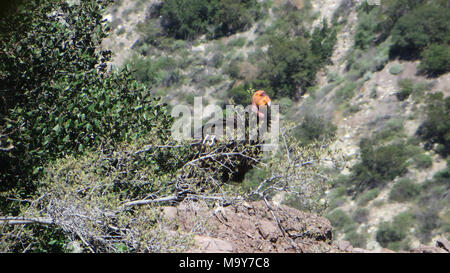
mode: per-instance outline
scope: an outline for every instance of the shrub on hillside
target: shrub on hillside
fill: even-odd
[[[356,222],[361,224],[362,223],[367,222],[369,214],[369,210],[366,208],[358,208],[353,214],[353,218]]]
[[[362,139],[360,143],[361,158],[361,162],[357,163],[352,169],[352,175],[351,180],[356,187],[356,191],[360,192],[364,190],[382,186],[387,182],[398,176],[403,175],[407,170],[409,153],[404,143],[392,144],[377,147],[373,140],[367,139]]]
[[[353,230],[355,229],[354,223],[355,225],[355,223],[349,215],[344,211],[340,209],[335,209],[330,213],[326,215],[326,218],[330,220],[332,226],[342,232]]]
[[[419,66],[419,69],[430,75],[436,76],[440,75],[450,71],[450,46],[447,44],[432,44],[425,49],[421,54],[421,62]]]
[[[407,178],[403,178],[403,179],[398,180],[394,185],[389,195],[389,199],[392,201],[400,202],[404,202],[411,201],[411,200],[419,195],[421,191],[421,189],[420,185],[419,185]]]
[[[347,101],[351,99],[354,95],[355,93],[355,89],[356,89],[358,85],[356,82],[352,81],[347,81],[346,83],[335,92],[335,99],[338,103],[342,103]]]
[[[431,157],[424,153],[419,153],[415,155],[414,154],[413,161],[415,165],[418,169],[426,169],[432,166],[433,162]]]
[[[310,46],[305,38],[299,37],[292,38],[281,36],[271,38],[267,53],[266,62],[262,68],[262,72],[255,84],[259,88],[270,86],[272,98],[288,97],[293,98],[305,92],[307,87],[312,85],[315,79],[315,75],[320,65],[319,59],[311,51]]]
[[[399,19],[392,31],[392,43],[391,52],[393,55],[408,58],[419,58],[423,49],[430,45],[435,43],[440,44],[445,44],[449,42],[450,25],[446,22],[450,22],[450,8],[442,7],[435,5],[428,5],[424,6],[421,6],[406,14]]]
[[[357,202],[359,206],[366,206],[367,204],[378,196],[380,192],[380,189],[376,188],[368,190],[365,192],[360,194]]]
[[[337,39],[337,35],[335,27],[329,27],[327,21],[328,20],[323,20],[322,25],[315,28],[312,33],[310,42],[311,46],[311,50],[314,55],[318,56],[321,61],[325,63],[329,62],[329,58],[332,56],[333,50],[335,44]]]
[[[382,222],[379,226],[375,237],[378,243],[383,247],[391,249],[396,251],[409,249],[409,240],[407,237],[408,234],[414,219],[412,214],[408,212],[403,212],[393,218],[392,222]]]
[[[248,90],[251,88],[250,84],[246,83],[245,83],[230,89],[228,92],[227,97],[231,99],[232,98],[235,104],[239,105],[243,105],[245,107],[251,104],[251,96]]]
[[[354,247],[362,248],[366,248],[367,242],[367,234],[357,232],[356,230],[352,230],[348,232],[347,232],[344,237],[344,240],[346,240]]]
[[[215,38],[223,36],[227,36],[246,29],[252,24],[259,15],[261,6],[256,0],[224,0],[220,1],[216,0],[168,0],[163,3],[161,10],[162,24],[168,35],[180,39],[193,40],[199,35],[208,33],[211,38]]]
[[[393,75],[396,75],[400,74],[403,70],[403,65],[399,64],[394,64],[389,68],[389,72]]]
[[[379,22],[380,24],[379,18],[380,8],[376,7],[366,12],[362,11],[361,10],[360,14],[354,37],[354,47],[358,49],[365,50],[374,45],[376,34],[379,30]]]
[[[337,128],[331,121],[328,121],[319,115],[311,113],[310,114],[306,114],[303,120],[299,126],[295,129],[294,134],[302,143],[307,144],[317,140],[327,140],[332,139],[335,135]]]
[[[441,155],[446,156],[450,154],[450,97],[444,98],[442,93],[435,93],[429,95],[426,102],[427,104],[425,108],[426,117],[425,121],[421,124],[416,133],[422,140],[426,141],[425,149],[431,149],[436,144],[436,152],[440,153]]]

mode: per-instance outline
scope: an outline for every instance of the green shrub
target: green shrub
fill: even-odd
[[[367,234],[363,234],[358,232],[354,230],[352,230],[344,235],[344,240],[350,241],[348,242],[354,247],[362,248],[366,248],[367,242]]]
[[[352,169],[351,181],[356,187],[356,191],[362,191],[368,188],[374,188],[385,185],[386,182],[404,174],[407,170],[409,153],[404,143],[392,144],[377,147],[374,141],[369,139],[362,139],[360,143],[361,158],[361,162],[357,163]]]
[[[168,0],[163,3],[161,10],[162,24],[167,34],[178,39],[183,39],[192,40],[202,34],[208,33],[210,38],[215,38],[223,36],[227,36],[246,29],[254,22],[254,18],[258,18],[260,11],[260,4],[255,0],[224,0],[220,1],[216,0]]]
[[[413,161],[415,165],[418,169],[426,169],[432,166],[432,158],[426,154],[422,153],[418,153],[420,154],[416,154],[413,158]]]
[[[413,217],[410,213],[406,212],[398,215],[394,218],[392,222],[384,222],[379,225],[376,235],[376,239],[379,244],[383,247],[391,249],[396,251],[409,249],[409,240],[407,237],[408,233],[413,221]]]
[[[352,216],[354,221],[361,224],[367,222],[369,214],[369,210],[366,208],[358,208],[353,214]]]
[[[400,89],[396,95],[399,100],[402,101],[406,99],[410,96],[413,91],[413,81],[410,79],[399,79],[397,83],[398,87],[400,87]]]
[[[374,42],[376,33],[379,29],[379,21],[378,16],[379,18],[380,8],[373,8],[366,12],[360,12],[359,15],[358,22],[355,33],[354,38],[354,47],[360,49],[364,50],[369,48]]]
[[[65,2],[49,1],[38,3],[32,2],[26,4],[19,13],[1,21],[2,28],[10,29],[1,33],[0,47],[5,48],[7,53],[0,55],[0,74],[2,78],[2,89],[1,100],[9,107],[1,107],[2,115],[7,118],[0,121],[1,135],[9,135],[5,141],[14,147],[10,152],[0,152],[1,174],[1,190],[17,186],[31,191],[34,185],[33,178],[40,174],[43,166],[50,160],[68,154],[80,154],[91,147],[103,144],[105,148],[119,141],[134,139],[154,129],[157,123],[167,118],[165,107],[159,104],[158,99],[151,98],[149,91],[132,78],[130,72],[126,70],[106,73],[106,64],[112,53],[108,51],[96,50],[105,34],[106,28],[101,22],[102,18],[100,11],[103,6],[95,1],[82,1],[80,5],[68,6]],[[57,7],[61,9],[62,17],[49,17],[48,13]],[[167,131],[161,127],[162,133]]]
[[[411,95],[415,98],[421,98],[425,92],[427,90],[430,88],[431,84],[426,82],[418,82],[414,83],[412,79],[406,78],[402,79],[398,79],[397,85],[400,89],[399,90],[396,94],[397,98],[402,101],[406,99]]]
[[[440,75],[450,71],[450,46],[445,44],[432,44],[426,48],[421,54],[421,62],[419,66],[419,70],[421,70],[430,75],[436,76]]]
[[[235,104],[239,105],[243,105],[245,107],[251,104],[251,96],[248,91],[251,87],[250,83],[245,83],[233,88],[228,91],[227,97],[231,99],[232,98]]]
[[[312,113],[308,113],[310,114],[306,114],[303,120],[300,125],[295,129],[294,133],[295,137],[301,141],[302,143],[307,144],[312,142],[316,140],[327,140],[332,139],[335,135],[337,128],[332,122],[326,120],[320,116]]]
[[[403,65],[399,64],[394,64],[389,68],[389,72],[393,75],[396,75],[400,74],[403,70]]]
[[[283,97],[278,100],[275,100],[274,99],[273,104],[278,104],[280,108],[280,113],[284,115],[288,113],[290,109],[293,104],[293,102],[290,98],[286,97]]]
[[[348,199],[344,196],[345,197],[338,197],[330,198],[328,202],[328,210],[332,210],[341,206],[345,204],[347,200]]]
[[[336,35],[337,35],[335,27],[329,27],[327,21],[328,20],[323,20],[321,26],[315,27],[312,33],[310,42],[311,46],[311,50],[314,55],[318,56],[321,61],[325,63],[329,61],[329,59],[332,55],[334,46],[337,40]]]
[[[338,103],[342,103],[347,101],[351,99],[354,95],[355,94],[355,90],[358,84],[356,82],[352,81],[347,81],[346,83],[335,92],[335,99]]]
[[[401,56],[407,58],[419,58],[422,50],[433,43],[442,44],[448,43],[449,41],[450,26],[446,23],[450,21],[450,8],[446,7],[440,7],[436,5],[425,5],[417,8],[411,12],[406,14],[399,19],[392,31],[392,39],[393,43],[391,49],[391,53],[394,55]]]
[[[182,81],[181,71],[177,69],[177,63],[175,59],[170,57],[163,56],[158,58],[142,58],[136,57],[131,60],[130,66],[134,68],[133,74],[136,79],[141,82],[145,84],[149,87],[162,85],[165,86],[173,85]]]
[[[227,46],[232,47],[236,47],[241,48],[246,44],[247,40],[247,38],[245,37],[240,37],[236,39],[234,39],[228,42]]]
[[[367,205],[367,203],[371,201],[377,197],[379,195],[380,191],[378,188],[374,188],[374,189],[369,190],[361,194],[358,199],[358,204],[359,206],[363,206]]]
[[[162,23],[163,26],[168,35],[172,36],[178,39],[193,39],[199,34],[205,33],[209,24],[211,24],[215,14],[217,11],[217,5],[216,1],[194,0],[170,0],[165,1],[161,9]]]
[[[240,78],[240,69],[239,64],[240,62],[236,60],[233,60],[228,67],[225,68],[225,73],[227,73],[231,78],[236,79]]]
[[[214,54],[211,60],[211,65],[215,67],[216,68],[218,68],[222,66],[224,60],[224,56],[223,53],[219,52],[218,52]]]
[[[269,46],[266,57],[266,61],[262,68],[261,74],[255,82],[256,88],[261,88],[271,93],[272,98],[288,97],[293,98],[305,92],[307,87],[311,86],[314,81],[316,72],[320,66],[317,57],[312,53],[307,40],[301,37],[290,38],[283,36],[275,36],[271,37]]]
[[[354,222],[350,216],[344,211],[340,209],[335,209],[330,213],[326,215],[326,218],[330,220],[332,226],[340,231],[344,231],[342,232],[353,230],[355,229],[354,224]]]
[[[420,208],[415,212],[415,218],[417,219],[418,227],[417,231],[417,235],[422,243],[429,243],[433,235],[433,231],[441,226],[441,220],[439,214],[440,209],[434,205]]]
[[[419,195],[421,191],[421,186],[406,178],[403,178],[396,182],[393,187],[388,198],[392,201],[400,202],[404,202],[411,201],[411,200]]]
[[[416,133],[422,140],[426,141],[425,149],[431,149],[436,144],[438,144],[436,153],[437,152],[444,156],[450,155],[450,97],[444,98],[442,93],[429,94],[426,103],[425,111],[426,117],[425,121],[421,124]]]
[[[382,143],[385,142],[389,140],[401,138],[404,133],[404,122],[403,118],[396,117],[392,117],[387,121],[382,129],[374,133],[373,139],[378,143]]]

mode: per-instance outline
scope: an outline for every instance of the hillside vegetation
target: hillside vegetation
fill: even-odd
[[[438,237],[450,238],[450,164],[449,153],[450,131],[450,24],[448,1],[406,0],[383,0],[379,6],[347,0],[337,3],[287,0],[261,1],[251,0],[81,1],[43,0],[11,5],[0,21],[0,243],[1,252],[177,252],[191,250],[198,242],[198,235],[216,233],[205,218],[195,217],[189,220],[190,229],[169,215],[170,207],[182,207],[181,212],[195,204],[218,212],[228,205],[246,207],[248,202],[257,202],[273,213],[269,201],[327,217],[333,226],[333,238],[349,241],[356,248],[408,250],[421,244],[430,244]],[[276,104],[280,105],[281,119],[278,150],[262,154],[252,143],[232,146],[219,143],[213,147],[200,146],[193,141],[176,142],[170,131],[174,121],[170,111],[176,104],[186,104],[192,108],[195,96],[202,96],[204,105],[249,104],[252,90],[264,89]]]

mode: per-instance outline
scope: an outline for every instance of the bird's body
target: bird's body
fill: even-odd
[[[220,162],[220,168],[223,168],[222,172],[221,180],[226,181],[224,180],[242,181],[246,172],[251,169],[257,161],[255,159],[259,157],[261,152],[261,146],[264,141],[260,137],[258,133],[265,117],[268,117],[267,113],[271,103],[270,97],[262,90],[258,90],[253,94],[251,107],[249,111],[229,117],[218,119],[214,119],[209,121],[201,127],[201,134],[196,134],[202,138],[198,140],[199,146],[199,150],[196,156],[198,158],[207,155],[211,149],[227,155],[219,156],[210,161],[203,162],[202,167],[207,168],[213,167],[215,163]],[[231,139],[224,137],[231,136]],[[251,134],[256,132],[256,136]]]
[[[197,136],[201,135],[202,143],[207,143],[211,137],[214,141],[224,136],[231,136],[235,140],[255,140],[255,138],[251,136],[251,129],[259,129],[257,128],[250,128],[254,126],[258,127],[262,125],[268,111],[271,104],[271,98],[262,90],[258,90],[253,94],[251,102],[251,111],[256,114],[256,119],[251,121],[251,113],[247,112],[237,113],[232,117],[228,117],[210,120],[201,127],[201,134],[196,134]],[[270,126],[268,117],[267,119],[267,125]],[[236,133],[240,133],[241,135],[236,136]],[[227,131],[227,130],[235,131],[233,132]],[[237,132],[236,130],[242,130]]]

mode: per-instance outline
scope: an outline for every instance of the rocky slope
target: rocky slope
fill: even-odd
[[[194,245],[188,252],[217,253],[315,253],[369,253],[374,251],[353,247],[348,241],[337,241],[332,238],[332,227],[328,219],[309,213],[303,212],[288,206],[275,204],[271,202],[259,201],[224,207],[217,207],[213,209],[191,202],[185,202],[176,207],[162,207],[163,212],[168,219],[173,221],[169,228],[174,232],[195,232]],[[410,251],[418,253],[448,253],[450,249],[450,244],[445,238],[441,238],[436,241],[436,246],[420,246]],[[394,251],[387,249],[382,249],[375,251],[389,253]],[[199,218],[202,224],[198,224]]]

